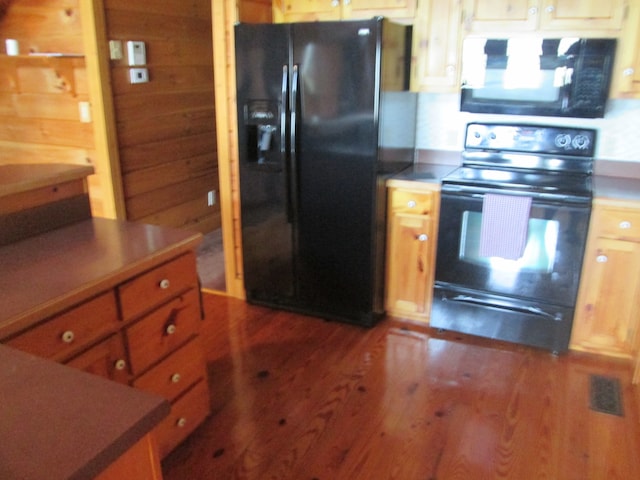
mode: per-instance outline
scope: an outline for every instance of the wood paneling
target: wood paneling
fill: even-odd
[[[57,52],[83,54],[82,27],[80,21],[79,0],[53,0],[45,2],[33,0],[14,0],[4,17],[0,18],[0,38],[15,38],[19,42],[21,56],[9,57],[0,53],[0,163],[69,163],[84,164],[91,163],[94,152],[93,129],[91,124],[81,123],[78,110],[78,102],[89,100],[84,57],[46,58],[28,56],[33,52]],[[92,211],[99,215],[102,211],[102,198],[90,191]],[[100,183],[99,178],[93,178],[93,184]]]
[[[218,205],[207,207],[207,193],[212,190],[218,191],[215,107],[213,77],[213,61],[211,0],[192,0],[187,2],[172,0],[165,2],[104,0],[108,40],[136,40],[145,42],[150,82],[142,84],[129,84],[127,59],[112,60],[110,66],[118,143],[127,218],[174,226],[187,226],[204,232],[219,225]],[[197,200],[209,210],[211,219],[199,208],[192,210]]]
[[[251,23],[272,23],[273,18],[272,11],[272,0],[243,0],[238,2],[238,14],[240,22]]]
[[[109,158],[96,147],[95,121],[84,123],[80,122],[79,102],[91,102],[94,117],[100,114],[96,99],[91,97],[87,64],[96,63],[86,50],[83,21],[86,17],[82,7],[89,5],[88,0],[14,0],[4,17],[0,18],[0,37],[18,39],[21,56],[10,57],[0,54],[0,163],[59,163],[92,164],[96,173],[89,178],[91,207],[93,215],[114,217],[116,213],[112,175]],[[66,57],[34,57],[27,54],[48,52],[81,55]]]

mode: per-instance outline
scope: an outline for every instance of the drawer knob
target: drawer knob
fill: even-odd
[[[619,223],[619,228],[622,229],[630,229],[632,225],[631,222],[627,221],[623,221]]]
[[[159,285],[161,289],[168,289],[170,286],[170,282],[168,279],[164,279],[160,281]]]
[[[427,241],[428,239],[428,235],[423,233],[417,236],[418,241],[423,242]]]
[[[175,333],[177,328],[175,324],[169,324],[166,328],[166,330],[165,330],[168,335],[171,335]]]
[[[178,373],[174,373],[171,377],[171,381],[172,383],[176,383],[180,382],[181,378],[181,375]]]
[[[407,202],[407,207],[410,208],[415,208],[417,204],[416,201],[412,200],[411,200]]]
[[[599,263],[605,263],[608,261],[608,257],[605,255],[598,255],[596,258],[596,262]]]
[[[126,367],[126,361],[123,359],[119,359],[115,362],[115,366],[116,370],[120,370],[121,371],[125,369]]]
[[[65,343],[70,343],[74,341],[75,335],[73,331],[69,330],[67,331],[65,331],[61,336],[62,341]]]
[[[183,417],[181,417],[177,420],[176,425],[181,428],[185,427],[187,423],[187,419]]]

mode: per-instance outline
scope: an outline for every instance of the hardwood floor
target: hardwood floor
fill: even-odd
[[[259,307],[225,297],[205,294],[206,320],[203,324],[208,353],[213,414],[189,439],[162,462],[165,480],[206,479],[398,479],[402,480],[549,479],[640,479],[640,428],[636,388],[630,385],[631,371],[626,363],[571,353],[557,357],[543,351],[451,333],[439,333],[419,325],[386,319],[371,330]],[[624,416],[599,413],[589,408],[589,378],[593,374],[617,377],[622,385]]]

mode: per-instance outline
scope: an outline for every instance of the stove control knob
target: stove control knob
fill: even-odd
[[[555,139],[555,143],[557,147],[568,149],[571,145],[571,136],[567,134],[558,134]]]
[[[572,142],[572,146],[576,149],[583,150],[588,148],[590,143],[588,136],[584,135],[576,135],[573,140]]]

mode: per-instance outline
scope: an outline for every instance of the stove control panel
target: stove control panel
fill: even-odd
[[[592,129],[542,125],[525,125],[482,123],[469,123],[466,130],[465,143],[465,150],[478,150],[500,152],[506,151],[510,152],[544,154],[551,154],[567,156],[594,157],[596,130]]]

